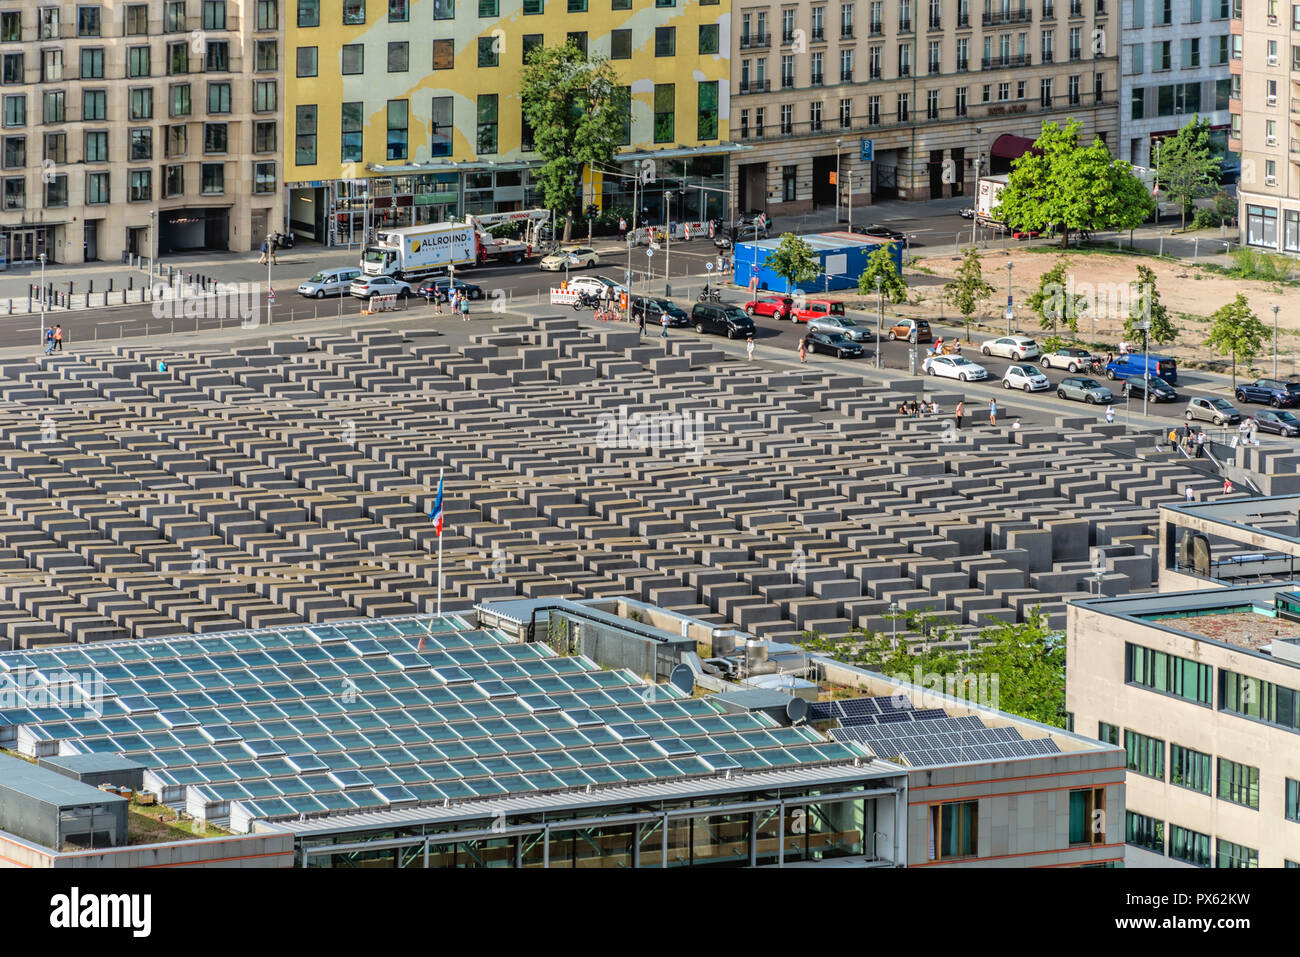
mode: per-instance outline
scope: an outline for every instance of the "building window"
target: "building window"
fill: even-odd
[[[1255,678],[1220,669],[1219,690],[1220,710],[1291,730],[1300,730],[1300,692]],[[1277,247],[1277,210],[1248,206],[1248,243],[1257,244],[1249,223],[1252,211],[1258,210],[1263,214],[1265,225],[1262,237],[1269,246]]]
[[[263,161],[254,163],[253,190],[255,194],[275,193],[276,189],[276,164],[272,161]]]
[[[150,201],[152,197],[152,187],[151,170],[131,170],[129,176],[129,201],[134,202]]]
[[[80,64],[79,79],[102,79],[104,75],[104,50],[100,48],[83,48],[80,53]]]
[[[1088,788],[1069,792],[1069,841],[1071,845],[1105,843],[1104,823],[1105,819],[1105,788]]]
[[[278,0],[257,0],[255,14],[255,30],[261,31],[278,29]]]
[[[40,40],[55,39],[60,39],[61,35],[60,20],[60,7],[42,7],[39,12],[39,36]]]
[[[968,116],[968,87],[958,87],[955,91],[955,115],[961,117]]]
[[[231,110],[231,85],[227,82],[208,83],[208,114],[229,114]]]
[[[1258,868],[1258,852],[1253,849],[1224,840],[1220,838],[1217,842],[1215,867],[1220,868]]]
[[[454,68],[454,39],[434,39],[433,44],[433,70],[449,70]]]
[[[476,131],[477,153],[482,154],[495,154],[498,150],[498,95],[494,94],[478,95],[476,114]]]
[[[305,165],[315,165],[317,153],[317,111],[315,105],[298,105],[296,109],[295,140],[295,163],[300,166]]]
[[[977,835],[978,801],[969,801],[930,806],[928,860],[942,860],[976,855],[978,850]]]
[[[320,0],[298,0],[297,7],[297,26],[300,28],[319,27]]]
[[[254,123],[254,152],[259,153],[274,152],[277,148],[277,128],[274,122],[259,121]]]
[[[434,0],[434,20],[443,20],[454,19],[455,13],[455,0]]]
[[[454,129],[454,99],[449,96],[437,96],[432,99],[431,139],[430,156],[450,156],[452,152]]]
[[[697,139],[704,140],[715,139],[719,136],[718,111],[718,81],[699,81],[697,94],[698,106]]]
[[[655,57],[675,56],[675,27],[656,27],[654,37]]]
[[[223,154],[228,152],[228,128],[226,123],[209,123],[204,125],[204,142],[203,153],[208,154]]]
[[[151,160],[153,155],[152,142],[152,128],[136,128],[129,131],[129,158],[131,162],[142,162]]]
[[[201,167],[201,195],[219,195],[224,194],[224,163],[203,163]]]
[[[1259,769],[1221,757],[1218,757],[1218,784],[1217,795],[1219,799],[1258,810]]]
[[[717,24],[701,24],[698,29],[698,55],[716,55],[719,51],[719,28]]]
[[[132,47],[128,49],[128,61],[127,76],[131,78],[146,77],[150,75],[150,48],[146,46]]]
[[[181,124],[166,127],[166,139],[165,156],[170,157],[178,157],[183,156],[188,152],[187,139],[187,127]]]
[[[83,146],[85,162],[89,163],[108,162],[108,131],[87,131],[84,135],[84,142]]]
[[[277,107],[277,85],[275,81],[255,81],[254,86],[254,112],[262,113],[275,111]]]
[[[341,163],[361,163],[363,155],[364,121],[364,104],[360,102],[344,102],[341,108]]]
[[[22,136],[4,137],[3,144],[3,168],[8,169],[22,168],[26,166],[26,138]]]
[[[182,117],[191,115],[191,94],[190,83],[169,86],[168,111],[169,117]]]
[[[1124,736],[1127,755],[1127,769],[1160,780],[1164,781],[1165,742],[1161,739],[1147,736],[1125,728]]]
[[[344,0],[342,21],[343,25],[363,25],[366,21],[365,0]]]
[[[26,125],[26,95],[11,95],[4,97],[4,107],[3,126],[8,127],[20,127]]]
[[[567,11],[571,13],[574,12],[587,12],[587,0],[567,0]]]
[[[1277,248],[1277,232],[1278,210],[1254,205],[1247,205],[1247,245]],[[1226,702],[1224,694],[1226,676],[1231,675],[1234,689],[1243,685],[1247,685],[1254,680],[1220,670],[1220,710],[1233,713],[1241,713],[1246,716],[1257,717],[1261,709],[1261,702],[1256,701],[1252,702],[1249,697],[1244,697],[1234,690],[1231,708]]]
[[[276,40],[256,40],[254,45],[255,49],[255,70],[261,72],[278,70],[278,45]]]
[[[110,173],[101,171],[87,173],[85,182],[86,202],[89,205],[107,204],[110,200]]]
[[[524,0],[523,5],[523,15],[542,15],[544,12],[544,0]]]
[[[205,67],[206,72],[229,72],[229,42],[224,40],[218,41],[208,41],[206,46]]]
[[[1285,798],[1284,811],[1286,819],[1290,821],[1300,822],[1300,782],[1286,777],[1285,782]]]
[[[43,121],[48,124],[65,122],[65,94],[63,90],[46,92],[43,96]]]
[[[632,54],[632,31],[629,29],[611,30],[611,59],[630,59]]]
[[[1210,846],[1210,836],[1171,824],[1169,829],[1169,856],[1174,859],[1204,867],[1209,867],[1211,863]]]
[[[1163,855],[1166,851],[1165,844],[1165,822],[1126,809],[1126,843]]]
[[[22,42],[21,11],[7,11],[0,14],[0,42]],[[143,10],[147,13],[147,6]],[[137,8],[129,8],[129,11]]]
[[[7,84],[20,84],[25,83],[25,58],[23,53],[6,53],[0,59],[0,82]]]
[[[1213,669],[1210,665],[1136,645],[1126,643],[1126,682],[1154,691],[1212,708],[1213,682]]]
[[[184,32],[187,26],[186,21],[186,5],[185,0],[168,0],[164,7],[164,32],[170,33],[175,32]],[[148,30],[141,30],[141,34],[145,34]]]
[[[410,16],[410,0],[389,0],[388,19],[391,22],[409,22]]]
[[[67,163],[66,146],[66,133],[50,133],[44,135],[44,144],[43,159],[60,165]]]
[[[1300,252],[1300,210],[1283,210],[1284,224],[1283,247],[1286,252]]]
[[[1114,745],[1119,745],[1120,741],[1120,730],[1118,726],[1112,725],[1105,722],[1099,722],[1099,726],[1098,739],[1103,742]]]
[[[656,84],[654,88],[653,143],[670,143],[675,141],[675,84]]]
[[[45,207],[50,208],[66,207],[68,203],[68,174],[57,174],[45,179]]]
[[[98,6],[82,6],[77,8],[77,37],[101,37],[101,12]]]
[[[478,0],[478,16],[481,18],[494,18],[498,16],[498,0]]]
[[[204,0],[202,10],[202,21],[204,31],[226,30],[226,5],[225,0]]]
[[[167,48],[167,74],[172,75],[185,74],[189,72],[189,42],[182,41],[177,43],[169,44]]]
[[[407,41],[388,42],[387,51],[387,73],[403,73],[409,70],[409,45]]]
[[[7,211],[25,209],[25,192],[26,182],[23,177],[5,178],[3,184],[3,208]]]
[[[296,77],[314,77],[318,75],[318,47],[298,47],[296,52],[297,70]]]
[[[388,100],[387,107],[387,138],[386,159],[391,160],[403,160],[407,157],[409,117],[409,103],[406,99]]]
[[[1210,794],[1212,790],[1211,767],[1211,755],[1171,743],[1170,750],[1170,783],[1182,787],[1205,794]]]
[[[613,91],[613,102],[619,116],[623,121],[620,137],[617,145],[627,146],[631,145],[632,122],[631,117],[631,86],[616,86]]]
[[[489,67],[495,67],[499,65],[498,48],[498,42],[496,37],[478,37],[478,67],[482,68]]]
[[[180,164],[175,164],[163,167],[162,198],[171,198],[180,196],[184,194],[184,166]]]
[[[588,33],[584,31],[570,32],[566,34],[566,42],[571,44],[576,47],[583,58],[588,57]]]
[[[784,202],[794,202],[797,197],[797,165],[785,165],[782,170],[782,193]],[[785,104],[782,108],[789,107],[789,104]]]

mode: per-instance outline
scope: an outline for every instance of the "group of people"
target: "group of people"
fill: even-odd
[[[931,349],[927,350],[928,356],[945,355],[953,355],[960,356],[962,352],[962,341],[959,337],[947,342],[940,336],[936,336]]]
[[[897,410],[900,417],[916,418],[922,415],[938,415],[940,411],[937,401],[933,400],[929,402],[912,400],[909,404],[906,400],[901,402]]]
[[[54,327],[47,329],[45,335],[46,345],[45,354],[49,355],[56,351],[62,351],[64,335],[61,324],[56,324]]]
[[[279,264],[276,256],[278,244],[274,237],[269,237],[262,242],[260,249],[261,255],[259,260],[259,264],[264,265],[268,263],[268,256],[271,264]]]
[[[1198,458],[1204,456],[1207,437],[1203,429],[1199,428],[1193,429],[1191,424],[1169,429],[1168,438],[1171,450],[1181,447],[1187,455]]]
[[[470,296],[454,287],[446,291],[442,286],[430,287],[426,293],[426,299],[434,305],[435,315],[443,315],[443,302],[448,303],[452,315],[459,313],[463,321],[469,321]]]

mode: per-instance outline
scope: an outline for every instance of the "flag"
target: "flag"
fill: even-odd
[[[437,496],[429,517],[433,520],[437,536],[440,537],[443,525],[443,481],[440,475]]]

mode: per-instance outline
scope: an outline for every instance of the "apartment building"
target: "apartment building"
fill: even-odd
[[[855,206],[889,198],[924,200],[952,195],[972,195],[979,173],[1003,172],[1036,138],[1044,121],[1080,120],[1086,140],[1100,135],[1116,148],[1117,123],[1118,15],[1111,0],[801,0],[785,3],[736,1],[732,54],[738,79],[734,109],[740,142],[754,149],[737,157],[736,200],[742,208],[765,207],[775,213],[800,213],[837,204]]]
[[[294,136],[284,147],[290,223],[298,237],[332,244],[359,240],[367,228],[415,225],[469,213],[503,212],[540,206],[534,177],[541,163],[523,115],[518,83],[530,50],[571,40],[581,49],[610,58],[628,114],[619,161],[630,175],[634,159],[655,158],[655,181],[637,195],[643,218],[701,219],[724,214],[729,152],[729,2],[714,0],[405,0],[294,0],[287,36],[292,62],[287,64],[285,114]],[[631,181],[583,171],[584,201],[631,204]]]
[[[1197,116],[1210,122],[1212,147],[1217,154],[1227,158],[1231,116],[1229,109],[1232,81],[1229,70],[1232,45],[1230,26],[1233,0],[1120,0],[1120,137],[1119,156],[1139,167],[1155,167],[1155,144]]]
[[[0,137],[2,141],[0,248],[10,262],[31,262],[43,254],[50,263],[116,260],[124,253],[160,255],[194,249],[247,250],[257,248],[268,229],[279,228],[278,113],[281,0],[149,0],[145,2],[0,2]]]
[[[1233,148],[1240,149],[1242,160],[1239,214],[1245,244],[1267,250],[1292,254],[1300,253],[1300,41],[1294,31],[1300,31],[1300,4],[1269,0],[1233,0],[1233,58],[1230,65],[1234,84],[1231,102]]]

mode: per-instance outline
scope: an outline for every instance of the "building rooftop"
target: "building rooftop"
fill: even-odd
[[[0,790],[19,793],[33,800],[58,808],[68,808],[92,805],[126,804],[126,798],[99,789],[9,755],[0,755]]]
[[[1170,623],[1179,630],[1250,650],[1266,650],[1273,640],[1300,640],[1300,624],[1271,614],[1263,614],[1251,609],[1199,612],[1174,615],[1144,616],[1146,620]]]

